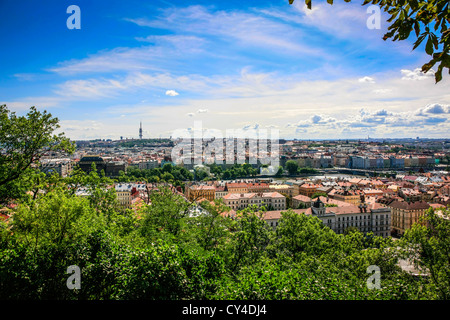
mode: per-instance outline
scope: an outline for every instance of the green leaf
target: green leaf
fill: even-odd
[[[433,48],[433,42],[430,35],[429,37],[428,35],[428,39],[427,41],[425,50],[428,55],[432,55],[434,51]]]
[[[442,80],[442,75],[443,67],[442,63],[441,63],[438,68],[438,69],[435,74],[435,83],[437,83]]]
[[[305,0],[305,2],[307,6],[308,9],[311,9],[311,2],[312,4],[311,0]]]

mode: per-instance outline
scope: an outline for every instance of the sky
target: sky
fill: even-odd
[[[141,121],[144,138],[170,137],[178,130],[193,129],[196,123],[209,132],[224,132],[231,129],[277,130],[281,138],[300,139],[417,138],[449,138],[450,92],[450,77],[446,71],[443,80],[435,85],[433,70],[423,74],[419,68],[429,60],[422,46],[412,51],[414,37],[404,41],[382,41],[388,25],[385,13],[381,13],[381,29],[369,29],[366,22],[372,15],[360,1],[330,5],[323,1],[313,1],[312,11],[305,8],[304,1],[296,0],[292,6],[285,0],[208,1],[194,0],[110,1],[64,0],[0,0],[0,102],[18,114],[25,114],[32,105],[59,118],[61,127],[57,130],[73,140],[138,138]],[[80,29],[68,29],[67,22],[73,13],[66,10],[71,4],[80,7]]]

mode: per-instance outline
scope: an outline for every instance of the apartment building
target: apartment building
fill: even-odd
[[[304,208],[310,207],[311,203],[311,198],[303,195],[297,195],[292,198],[292,208],[296,209],[300,207],[306,207]]]
[[[387,237],[391,235],[391,212],[390,208],[385,207],[378,203],[368,204],[363,204],[357,206],[347,203],[340,203],[338,207],[326,207],[327,198],[320,197],[315,200],[312,200],[309,208],[305,209],[291,209],[294,213],[312,215],[318,218],[327,226],[335,232],[339,234],[345,233],[347,229],[353,227],[365,234],[371,232],[376,236]],[[271,226],[277,228],[283,210],[275,210],[273,211],[267,211],[264,216],[264,220]],[[332,202],[334,200],[327,199]]]
[[[247,183],[227,183],[226,186],[228,190],[229,193],[248,193],[248,187]]]
[[[281,184],[274,184],[269,186],[269,190],[267,191],[273,192],[277,192],[282,194],[286,197],[291,197],[294,195],[295,191],[295,187],[291,185]]]
[[[259,193],[268,192],[272,191],[267,183],[247,183],[247,188],[249,193]]]
[[[385,207],[377,203],[371,204],[362,204],[358,206],[353,205],[333,207],[326,207],[324,202],[319,198],[316,199],[306,211],[305,214],[311,214],[318,217],[323,223],[335,232],[342,235],[349,227],[354,227],[364,234],[371,232],[376,236],[387,237],[391,235],[391,212],[390,208]]]
[[[138,167],[140,170],[144,170],[153,169],[159,167],[159,163],[156,159],[154,160],[150,160],[142,162],[141,161],[138,165]]]
[[[266,193],[230,193],[223,197],[225,205],[229,207],[234,210],[241,210],[254,205],[258,207],[264,207],[269,210],[286,210],[286,198],[281,194],[277,192],[268,192]]]
[[[224,197],[224,196],[228,194],[228,191],[226,186],[216,186],[215,189],[215,199],[220,199]]]
[[[62,177],[67,177],[71,172],[73,168],[72,162],[68,159],[50,159],[41,161],[39,169],[43,172],[49,175],[56,173]]]
[[[361,200],[360,197],[360,193],[354,190],[350,190],[347,189],[343,190],[336,190],[332,195],[332,197],[336,200],[337,200],[350,203],[354,205],[359,205]]]
[[[205,199],[209,201],[213,201],[215,198],[216,191],[216,187],[215,186],[207,185],[192,185],[186,188],[186,198],[190,201],[196,201],[204,198]]]
[[[411,202],[395,200],[387,204],[387,207],[391,208],[392,212],[392,228],[394,233],[399,235],[403,235],[406,230],[411,228],[414,223],[419,222],[420,217],[424,216],[426,211],[430,206],[429,204],[423,201],[417,201]]]
[[[123,208],[131,208],[133,200],[141,196],[143,197],[147,193],[147,189],[146,184],[142,183],[119,183],[114,186],[119,204]]]
[[[305,183],[300,186],[299,187],[299,194],[309,197],[310,197],[316,192],[318,188],[322,187],[322,185],[318,184],[313,184]]]

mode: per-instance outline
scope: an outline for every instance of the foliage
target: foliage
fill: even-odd
[[[257,169],[253,168],[251,164],[245,163],[243,164],[235,164],[228,168],[224,170],[220,177],[220,179],[226,180],[230,180],[240,178],[249,177],[253,177],[257,175],[258,171]]]
[[[25,116],[17,116],[15,112],[10,112],[5,105],[0,105],[0,146],[1,150],[0,157],[0,201],[5,202],[15,198],[20,197],[22,188],[17,183],[20,178],[27,176],[30,172],[29,168],[38,164],[40,159],[46,152],[57,151],[66,152],[70,153],[74,151],[74,145],[61,133],[56,135],[52,132],[59,128],[58,119],[53,117],[50,113],[38,111],[33,105]]]
[[[408,249],[408,256],[415,264],[419,269],[424,270],[430,274],[431,284],[438,299],[448,300],[450,296],[450,210],[448,208],[437,212],[430,208],[420,222],[413,225],[411,229],[406,231],[404,239],[405,242],[404,247]]]
[[[322,192],[317,191],[313,193],[311,197],[311,199],[314,199],[321,196],[325,197],[329,196],[326,194],[328,193]]]
[[[312,174],[319,172],[316,169],[312,168],[299,168],[298,171],[299,174],[303,174],[307,173]]]
[[[167,182],[172,183],[176,185],[181,185],[181,182],[186,181],[191,181],[194,179],[194,175],[190,171],[183,167],[179,166],[174,166],[170,163],[166,163],[162,168],[147,169],[129,168],[126,174],[121,171],[117,180],[120,182],[145,181],[150,183]]]
[[[290,175],[293,175],[297,173],[298,167],[298,163],[294,160],[288,160],[285,165],[286,170],[288,171]]]

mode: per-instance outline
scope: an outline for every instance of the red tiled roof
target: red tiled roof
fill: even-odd
[[[271,211],[266,211],[264,214],[263,219],[266,220],[280,219],[281,217],[281,213],[289,211],[287,210],[273,210]],[[289,209],[292,211],[298,214],[304,213],[308,210],[306,209]]]
[[[399,209],[408,210],[419,210],[428,209],[430,206],[427,202],[423,201],[408,202],[404,201],[395,201],[388,205],[391,207]]]

